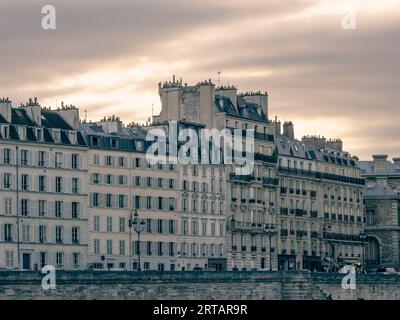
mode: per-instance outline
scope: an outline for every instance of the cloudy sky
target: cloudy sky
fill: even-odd
[[[295,124],[295,133],[298,138],[305,134],[319,134],[343,139],[347,150],[363,159],[369,159],[372,153],[387,153],[391,156],[400,156],[400,61],[400,0],[349,0],[345,1],[293,0],[218,0],[148,0],[70,1],[0,0],[0,96],[10,96],[15,106],[36,95],[42,105],[54,107],[62,101],[87,111],[88,119],[97,121],[104,115],[118,115],[126,122],[146,120],[151,114],[152,104],[155,114],[161,110],[156,83],[171,79],[174,74],[190,84],[210,78],[216,83],[221,70],[221,84],[235,84],[240,91],[268,91],[270,99],[270,118],[277,116],[282,120],[292,120]],[[56,9],[56,30],[42,30],[42,6],[52,4]]]

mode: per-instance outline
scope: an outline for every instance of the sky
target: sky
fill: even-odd
[[[117,115],[126,123],[146,121],[153,113],[158,114],[161,108],[158,93],[158,82],[170,81],[174,75],[190,85],[210,78],[217,84],[220,70],[220,84],[236,85],[239,92],[256,91],[269,92],[269,117],[294,122],[296,138],[311,134],[343,139],[346,150],[364,160],[370,159],[372,154],[387,154],[391,157],[400,156],[400,127],[397,122],[400,115],[400,0],[349,0],[345,1],[295,0],[221,0],[217,1],[201,0],[110,0],[70,1],[0,0],[0,96],[10,97],[15,107],[33,97],[37,97],[42,106],[60,107],[61,101],[78,106],[83,118],[87,110],[87,120],[98,121],[104,116]],[[56,30],[42,29],[42,6],[52,4],[56,10]]]

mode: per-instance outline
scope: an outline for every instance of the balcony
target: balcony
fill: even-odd
[[[338,214],[338,219],[339,221],[343,221],[343,215],[342,214]]]
[[[288,235],[288,230],[284,229],[283,229],[280,231],[280,235],[284,237],[287,237]]]
[[[304,215],[304,211],[301,209],[295,209],[295,216],[303,217],[302,216]]]
[[[318,216],[318,212],[316,211],[311,211],[310,214],[311,218],[317,218]]]
[[[254,179],[254,176],[250,175],[237,175],[234,173],[230,173],[230,180],[233,181],[249,183]]]
[[[312,198],[316,198],[317,194],[317,192],[315,191],[310,191],[310,197]]]
[[[295,235],[295,230],[290,230],[290,235]]]
[[[278,186],[279,184],[279,179],[275,178],[262,178],[262,183],[265,185]]]
[[[289,188],[289,192],[290,194],[294,194],[294,188]]]
[[[261,250],[261,252],[266,252],[266,247],[262,247]]]
[[[296,195],[300,195],[301,194],[301,190],[300,189],[296,189]]]
[[[294,215],[295,213],[295,209],[290,209],[290,211],[289,211],[291,215]]]
[[[237,251],[237,246],[235,245],[233,246],[232,247],[232,251]]]
[[[349,216],[347,215],[344,216],[344,221],[349,221]]]
[[[354,216],[350,216],[350,222],[354,222],[355,221]]]
[[[336,220],[336,214],[332,213],[331,216],[331,220]]]
[[[360,223],[362,222],[362,218],[358,216],[357,218],[357,222]]]
[[[281,215],[288,215],[288,208],[285,208],[281,207],[280,210]]]
[[[300,230],[296,231],[296,237],[303,237],[303,231],[298,231]]]
[[[241,249],[242,252],[245,252],[247,250],[246,246],[242,246]]]
[[[326,212],[324,214],[324,219],[329,219],[329,214],[330,213]]]
[[[281,194],[286,194],[287,192],[287,187],[281,187],[280,190]]]
[[[259,153],[255,153],[257,154],[254,154],[254,160],[259,161],[270,163],[277,163],[278,157],[275,155],[270,156],[268,155],[264,155]]]
[[[290,254],[292,255],[296,255],[296,251],[292,249],[291,251],[290,249]]]
[[[257,247],[255,246],[251,246],[251,252],[256,252],[257,251]]]
[[[307,191],[306,190],[302,190],[302,195],[305,196],[307,195]]]
[[[318,232],[316,231],[311,231],[311,238],[316,239],[319,237]]]

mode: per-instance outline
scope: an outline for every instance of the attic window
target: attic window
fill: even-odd
[[[94,146],[98,146],[98,137],[94,136],[92,138],[92,145]]]
[[[39,127],[36,131],[36,135],[37,141],[43,141],[43,130],[40,128]]]
[[[70,131],[69,134],[69,139],[71,144],[76,144],[77,142],[77,133],[74,131]]]
[[[19,127],[19,136],[20,140],[26,140],[26,127]]]
[[[111,147],[113,148],[117,148],[117,139],[115,138],[111,138]]]
[[[7,125],[3,125],[1,128],[1,134],[3,138],[4,139],[8,139],[9,137],[9,126]]]
[[[59,142],[60,140],[60,131],[58,130],[53,130],[53,138],[55,142]]]
[[[142,149],[142,141],[136,141],[136,150],[141,151]]]

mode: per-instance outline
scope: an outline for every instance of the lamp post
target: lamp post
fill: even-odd
[[[362,269],[365,273],[365,241],[367,237],[367,236],[362,230],[359,235],[360,238],[362,242]]]
[[[137,233],[138,237],[138,248],[137,252],[138,256],[138,271],[141,271],[140,256],[141,252],[140,247],[140,236],[143,231],[144,231],[145,221],[141,219],[139,219],[137,209],[134,210],[133,220],[132,217],[132,210],[130,216],[129,223],[130,233],[132,229]],[[130,251],[130,264],[132,264],[132,248]]]
[[[267,224],[265,228],[266,233],[269,238],[269,259],[270,261],[269,266],[269,270],[272,271],[272,251],[271,253],[272,245],[272,238],[276,233],[275,226],[272,224]]]

